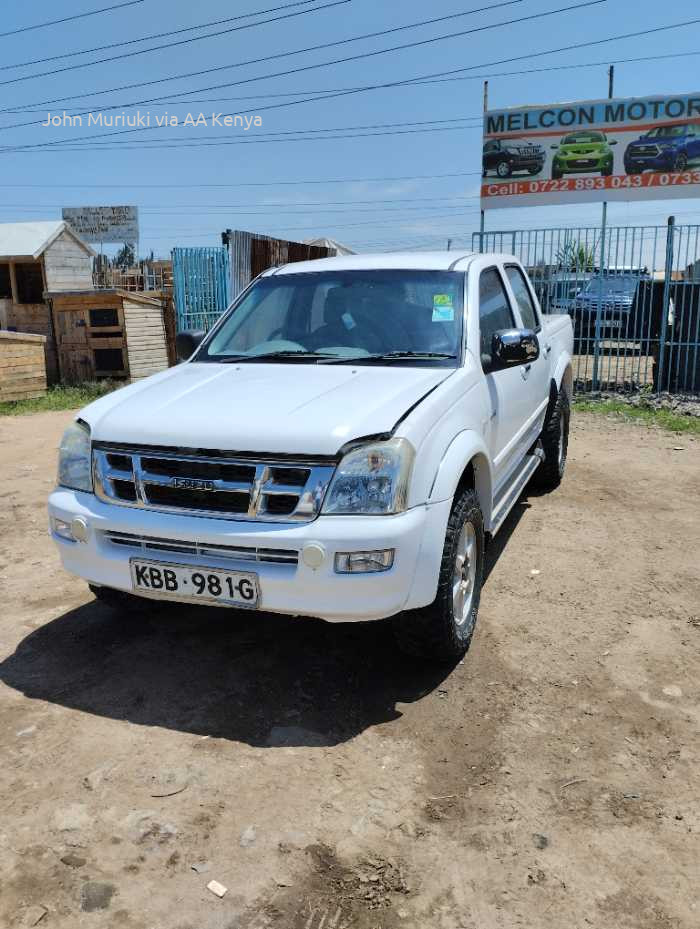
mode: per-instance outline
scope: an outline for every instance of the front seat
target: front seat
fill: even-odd
[[[326,297],[324,308],[324,324],[312,334],[315,349],[340,346],[355,347],[360,347],[358,326],[353,317],[347,302],[347,297],[349,290],[340,286],[330,288]]]

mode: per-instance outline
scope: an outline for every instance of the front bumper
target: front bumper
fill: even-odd
[[[583,173],[595,171],[603,171],[612,166],[612,160],[609,158],[594,156],[589,157],[585,156],[572,157],[562,158],[554,160],[554,167],[563,174],[570,173]]]
[[[185,515],[173,515],[103,503],[92,494],[57,488],[49,498],[49,518],[69,522],[78,515],[89,525],[86,542],[70,542],[51,532],[66,570],[93,584],[131,592],[130,558],[257,573],[261,592],[259,609],[286,614],[311,616],[339,622],[381,619],[408,609],[429,605],[435,596],[451,501],[417,507],[396,516],[323,516],[304,524],[280,524],[233,521]],[[299,551],[298,564],[259,563],[216,554],[196,555],[173,551],[144,551],[138,546],[115,545],[108,539],[111,532],[176,542],[260,549],[283,549]],[[393,548],[396,552],[392,569],[379,573],[341,575],[334,572],[335,552],[376,550]],[[308,568],[300,554],[307,543],[321,545],[327,554],[319,569]]]
[[[660,153],[656,155],[644,155],[628,151],[625,157],[625,167],[628,172],[630,168],[640,170],[654,170],[659,171],[670,170],[674,165],[676,156],[674,152],[670,151]]]

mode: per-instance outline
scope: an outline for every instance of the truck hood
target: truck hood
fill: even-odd
[[[162,446],[276,454],[335,455],[346,442],[362,437],[391,432],[400,418],[454,372],[452,368],[389,367],[279,364],[225,364],[188,362],[99,399],[80,412],[80,418],[90,425],[93,441],[143,446]]]

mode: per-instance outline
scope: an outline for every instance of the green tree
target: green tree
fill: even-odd
[[[118,253],[115,259],[115,266],[122,269],[127,269],[133,266],[135,262],[135,255],[133,246],[125,243]]]
[[[579,240],[573,240],[560,247],[557,253],[557,263],[563,269],[574,272],[593,271],[595,267],[595,250]]]

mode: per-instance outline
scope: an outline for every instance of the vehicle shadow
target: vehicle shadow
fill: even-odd
[[[246,743],[258,747],[333,745],[348,740],[369,727],[401,718],[396,704],[417,701],[438,687],[455,668],[405,657],[396,647],[389,622],[328,624],[319,620],[173,604],[146,604],[144,611],[118,611],[94,601],[68,611],[29,634],[0,666],[0,681],[30,697],[100,716]],[[519,502],[487,551],[485,575],[489,575],[527,505]]]

